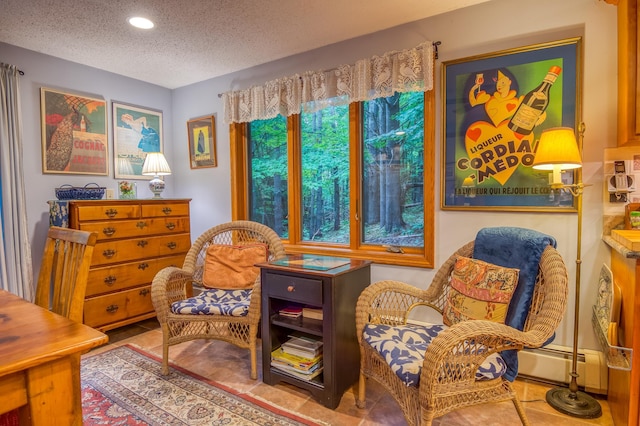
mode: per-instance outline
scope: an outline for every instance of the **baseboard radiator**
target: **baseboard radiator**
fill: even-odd
[[[572,369],[572,348],[556,345],[548,345],[543,348],[522,350],[518,353],[519,365],[519,376],[540,380],[551,383],[568,384],[570,380],[570,373]],[[603,352],[586,349],[578,349],[578,355],[577,372],[579,376],[577,380],[579,387],[589,393],[606,394],[608,385],[608,369]]]

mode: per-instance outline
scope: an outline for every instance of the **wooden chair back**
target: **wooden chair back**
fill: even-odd
[[[60,227],[51,227],[48,232],[45,248],[37,284],[35,303],[44,308],[77,322],[83,322],[83,309],[90,264],[97,237],[96,233]]]

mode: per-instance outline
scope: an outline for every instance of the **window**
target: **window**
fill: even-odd
[[[362,215],[363,235],[362,242],[368,244],[380,244],[395,248],[410,247],[422,247],[424,243],[424,119],[423,93],[409,92],[365,102],[363,106],[363,134],[364,148],[362,161],[363,167]]]
[[[349,194],[350,178],[349,110],[348,106],[326,107],[314,113],[304,113],[300,114],[301,128],[301,170],[301,189],[298,195],[301,202],[301,242],[306,243],[322,242],[348,246],[350,234],[350,198]]]
[[[248,136],[250,162],[248,184],[248,193],[250,200],[249,219],[266,225],[273,229],[281,237],[286,239],[288,235],[287,220],[288,193],[287,189],[288,175],[287,162],[282,160],[287,158],[287,126],[285,117],[279,116],[270,120],[257,120],[249,123],[249,138]]]
[[[288,252],[325,254],[370,259],[378,263],[433,267],[434,163],[435,152],[434,139],[434,90],[426,92],[397,93],[392,96],[344,106],[330,106],[315,112],[232,125],[232,215],[235,220],[249,219],[268,225],[282,237]]]

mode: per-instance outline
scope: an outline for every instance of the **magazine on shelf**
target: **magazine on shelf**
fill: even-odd
[[[314,370],[310,371],[306,374],[292,367],[287,366],[278,364],[272,361],[271,366],[276,369],[300,379],[309,381],[318,376],[323,370],[322,362],[316,364],[316,368]]]
[[[292,337],[281,346],[286,353],[307,358],[314,358],[322,353],[322,348],[323,344],[322,341],[304,337]]]
[[[272,364],[276,363],[279,365],[286,365],[295,368],[299,370],[306,371],[312,370],[322,359],[322,354],[321,354],[314,358],[308,358],[302,357],[295,355],[290,354],[284,351],[284,349],[280,347],[272,352]]]

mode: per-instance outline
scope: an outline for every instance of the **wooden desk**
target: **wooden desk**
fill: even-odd
[[[0,414],[20,407],[21,422],[30,418],[32,425],[51,424],[52,420],[61,425],[82,425],[82,412],[80,386],[80,355],[92,348],[106,343],[109,339],[106,335],[94,329],[51,312],[8,292],[0,290],[0,396]]]

